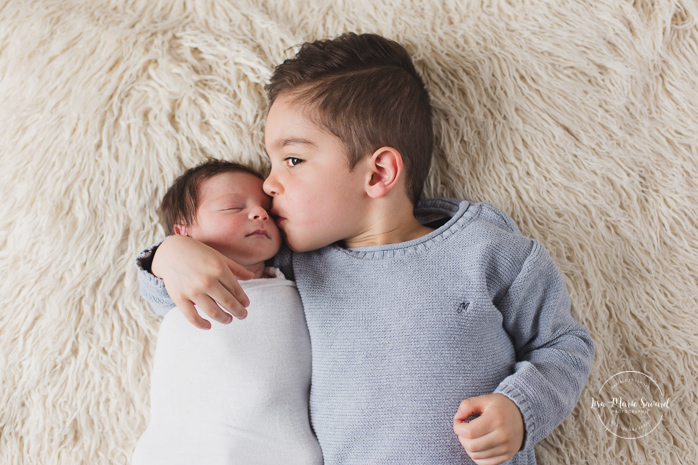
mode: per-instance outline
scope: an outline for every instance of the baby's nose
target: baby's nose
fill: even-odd
[[[250,217],[251,219],[268,220],[269,218],[268,212],[263,208],[259,207],[256,207],[250,210]]]

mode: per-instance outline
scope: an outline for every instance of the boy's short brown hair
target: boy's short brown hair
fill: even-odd
[[[295,57],[286,60],[275,68],[269,84],[265,88],[271,106],[280,94],[291,94],[295,100],[311,107],[308,116],[341,140],[347,149],[350,168],[354,167],[361,159],[383,146],[390,146],[401,153],[405,169],[407,194],[413,203],[418,202],[431,163],[433,143],[432,113],[429,94],[408,53],[402,45],[375,34],[362,34],[346,33],[334,39],[303,44]]]
[[[251,174],[264,180],[263,176],[252,168],[237,163],[218,160],[209,160],[187,171],[176,179],[163,198],[159,211],[162,223],[168,235],[174,234],[174,226],[178,224],[191,225],[196,221],[196,216],[200,198],[200,187],[202,182],[216,175],[229,172],[243,172]]]

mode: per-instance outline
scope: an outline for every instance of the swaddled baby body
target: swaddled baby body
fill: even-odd
[[[309,422],[308,405],[311,371],[310,342],[302,306],[294,282],[287,279],[277,269],[264,267],[264,261],[277,253],[281,243],[279,231],[268,216],[269,200],[262,190],[262,179],[234,164],[215,162],[195,168],[178,179],[163,201],[163,212],[173,208],[170,192],[188,192],[177,188],[177,182],[195,184],[198,188],[195,219],[185,225],[186,215],[172,215],[173,231],[202,241],[255,273],[255,279],[239,282],[250,300],[247,318],[224,325],[207,319],[202,312],[198,315],[211,323],[208,332],[197,328],[178,310],[167,312],[160,327],[151,380],[151,418],[148,427],[140,439],[133,457],[133,465],[176,464],[322,464],[322,454]],[[210,174],[197,177],[201,171]]]

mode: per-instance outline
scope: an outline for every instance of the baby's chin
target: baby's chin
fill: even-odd
[[[270,249],[262,253],[255,254],[245,253],[244,254],[219,251],[228,258],[238,264],[250,268],[264,266],[266,262],[274,257],[279,251],[281,247],[281,242],[278,246]]]

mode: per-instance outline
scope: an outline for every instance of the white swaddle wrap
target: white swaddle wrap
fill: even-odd
[[[234,320],[229,326],[213,322],[210,331],[199,330],[187,321],[180,311],[170,311],[164,318],[159,332],[152,375],[150,424],[140,439],[133,457],[133,465],[181,464],[322,464],[322,453],[309,424],[308,403],[311,373],[311,357],[309,336],[300,299],[294,282],[287,280],[277,269],[268,269],[276,278],[250,280],[241,284],[251,303],[246,320]]]

